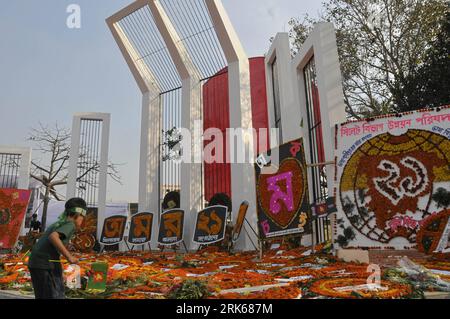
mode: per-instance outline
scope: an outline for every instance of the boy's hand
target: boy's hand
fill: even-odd
[[[76,258],[72,256],[71,255],[68,259],[69,263],[72,264],[78,264],[79,262],[78,258]]]

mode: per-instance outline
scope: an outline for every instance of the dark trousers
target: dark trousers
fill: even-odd
[[[56,267],[56,268],[52,270],[46,269],[36,269],[30,268],[30,272],[35,296],[36,299],[65,299],[65,289],[63,276],[62,269],[57,269],[60,267]]]

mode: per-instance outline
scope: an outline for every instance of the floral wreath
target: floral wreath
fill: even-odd
[[[438,247],[439,243],[441,239],[446,226],[450,217],[450,209],[447,209],[436,214],[433,214],[426,218],[417,234],[417,244],[418,250],[424,253],[429,254],[433,254]]]

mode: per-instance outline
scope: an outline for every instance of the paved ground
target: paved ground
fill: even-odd
[[[450,293],[440,292],[428,292],[430,293],[425,293],[426,300],[427,299],[450,299]]]
[[[397,251],[389,250],[369,250],[369,255],[370,263],[377,264],[383,267],[387,268],[392,267],[396,267],[399,260],[403,257],[407,257],[414,260],[426,260],[426,255],[415,250],[395,250]]]
[[[25,296],[17,292],[11,291],[0,291],[0,299],[34,299],[34,296]]]
[[[34,297],[32,296],[24,296],[12,291],[0,291],[0,300],[11,299],[34,299]],[[436,292],[431,292],[429,293],[425,293],[426,300],[427,299],[450,299],[450,293]]]

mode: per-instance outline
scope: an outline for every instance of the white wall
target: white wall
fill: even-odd
[[[282,131],[283,143],[304,137],[305,157],[308,164],[315,164],[310,162],[310,148],[307,111],[307,103],[305,91],[305,81],[303,73],[304,68],[314,55],[316,65],[317,81],[321,111],[321,119],[326,162],[333,162],[335,157],[334,132],[335,124],[346,122],[346,116],[339,59],[334,26],[330,23],[317,24],[295,57],[291,58],[288,33],[277,34],[266,56],[267,91],[270,125],[274,128],[274,109],[272,79],[272,63],[276,58],[278,67],[278,78],[280,83]],[[334,186],[334,165],[326,166],[329,195],[330,197]],[[313,198],[311,169],[308,169],[308,179],[310,203]],[[303,245],[312,245],[312,236],[306,236],[302,240]]]

